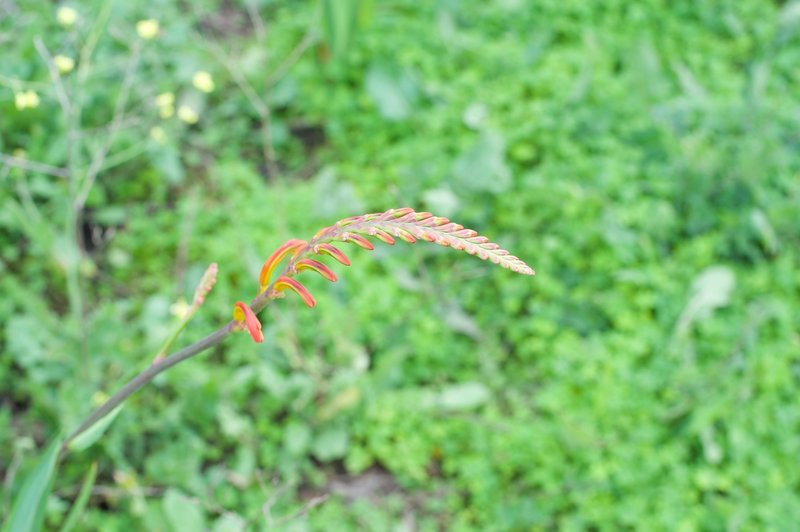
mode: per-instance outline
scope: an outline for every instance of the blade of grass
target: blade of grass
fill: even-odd
[[[59,532],[68,532],[73,529],[80,519],[84,511],[87,504],[96,479],[97,471],[97,464],[95,461],[90,468],[86,476],[80,491],[69,513]]]
[[[50,494],[56,469],[59,452],[62,442],[62,438],[60,435],[53,439],[39,459],[35,468],[28,474],[14,503],[8,520],[3,528],[3,532],[34,532],[41,529],[44,519],[44,512],[47,499]]]

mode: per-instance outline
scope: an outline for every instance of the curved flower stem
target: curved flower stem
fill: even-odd
[[[90,428],[159,374],[173,366],[202,352],[222,342],[235,328],[236,322],[232,321],[221,328],[202,339],[153,364],[136,376],[87,417],[65,440],[62,446],[61,453],[62,457],[67,453],[69,444],[78,436]]]
[[[153,360],[153,365],[157,364],[165,359],[168,351],[191,320],[196,310],[195,308],[191,308],[177,325],[159,350],[156,356]]]

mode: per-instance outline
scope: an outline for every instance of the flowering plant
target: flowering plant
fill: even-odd
[[[351,243],[368,250],[375,249],[369,236],[391,246],[399,239],[412,244],[420,240],[463,251],[520,274],[531,275],[536,274],[526,263],[475,231],[427,212],[417,212],[410,208],[399,208],[383,212],[349,217],[319,231],[308,241],[291,238],[268,257],[260,271],[258,293],[249,304],[239,301],[235,302],[231,321],[206,337],[168,356],[166,354],[180,333],[202,304],[215,283],[218,270],[216,263],[210,265],[197,286],[192,303],[186,310],[178,326],[162,347],[150,366],[140,373],[110,397],[65,438],[56,437],[45,452],[28,483],[23,487],[9,521],[12,531],[16,525],[28,530],[41,513],[41,507],[51,486],[59,458],[70,452],[87,448],[100,438],[128,398],[163,371],[220,343],[233,332],[247,330],[255,342],[263,342],[264,336],[257,314],[273,300],[284,297],[286,290],[296,293],[308,307],[314,307],[317,300],[295,276],[311,270],[331,282],[338,280],[336,274],[318,258],[329,257],[348,267],[351,261],[334,243]],[[286,264],[273,281],[273,275],[287,258]],[[90,474],[93,482],[94,469]]]

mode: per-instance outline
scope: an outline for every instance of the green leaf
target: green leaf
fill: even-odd
[[[438,402],[440,408],[446,411],[459,411],[470,410],[481,406],[491,399],[491,393],[487,387],[479,382],[465,382],[446,387],[439,393]]]
[[[355,25],[358,2],[357,0],[322,0],[322,26],[324,38],[334,58],[338,60],[342,58],[346,53],[349,46]]]
[[[486,192],[497,194],[507,191],[512,183],[512,175],[506,161],[505,150],[506,146],[504,137],[500,133],[492,131],[484,131],[471,148],[460,155],[453,165],[453,174],[459,187],[474,192]]]
[[[205,521],[202,510],[198,504],[187,497],[176,489],[171,488],[166,491],[162,501],[164,513],[173,530],[177,532],[189,532],[205,530]]]
[[[709,267],[696,277],[692,284],[692,294],[677,323],[676,330],[679,336],[686,336],[693,324],[709,317],[717,309],[729,304],[736,283],[733,271],[727,266],[717,266]]]
[[[418,94],[417,84],[408,72],[396,65],[387,63],[374,63],[370,67],[366,77],[366,89],[369,95],[376,105],[381,116],[389,120],[401,120],[409,116],[413,110]]]
[[[212,528],[212,532],[241,532],[246,530],[246,520],[236,514],[226,513],[219,517],[214,523]]]
[[[49,445],[40,458],[36,466],[29,474],[25,480],[12,508],[9,518],[2,532],[30,532],[40,530],[43,525],[45,505],[51,491],[59,452],[63,439],[58,435]]]
[[[86,476],[80,491],[68,515],[61,528],[61,532],[67,532],[73,529],[82,516],[88,501],[91,494],[91,490],[95,483],[97,472],[97,464],[95,461],[90,468]]]
[[[119,413],[125,404],[121,404],[114,409],[87,430],[83,432],[70,442],[69,449],[73,451],[81,451],[86,449],[96,442],[103,434]]]
[[[332,460],[343,457],[346,453],[349,446],[349,436],[345,428],[340,426],[335,426],[324,430],[316,436],[312,445],[312,452],[315,457],[323,462]]]

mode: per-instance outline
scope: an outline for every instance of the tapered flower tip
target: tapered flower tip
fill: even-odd
[[[203,303],[205,298],[211,290],[216,282],[218,271],[218,267],[216,263],[211,263],[202,277],[195,290],[193,302],[194,306],[198,307]]]
[[[341,240],[353,243],[365,249],[370,250],[374,250],[374,245],[365,238],[357,234],[353,233],[342,233]]]
[[[251,308],[241,301],[237,301],[234,307],[233,316],[234,320],[241,323],[248,331],[255,342],[260,343],[264,340],[261,323],[253,312]]]
[[[288,289],[298,294],[303,300],[306,305],[311,308],[316,305],[316,301],[309,291],[300,283],[294,279],[284,276],[277,279],[273,287],[275,291],[280,292],[286,289]]]
[[[323,264],[318,261],[312,259],[304,258],[296,262],[295,269],[299,272],[305,270],[313,270],[326,279],[332,282],[337,282],[337,277],[333,271]]]
[[[295,254],[308,244],[307,242],[299,239],[291,239],[275,250],[272,254],[265,262],[259,275],[260,291],[263,292],[269,284],[273,272],[280,262],[290,254]]]
[[[332,257],[343,265],[348,266],[351,264],[349,259],[342,251],[330,244],[326,243],[322,243],[315,246],[314,251],[317,254],[323,254],[328,255]]]
[[[363,231],[363,235],[364,234],[375,237],[382,242],[389,245],[395,245],[395,239],[387,232],[379,228],[372,227],[367,230]]]

